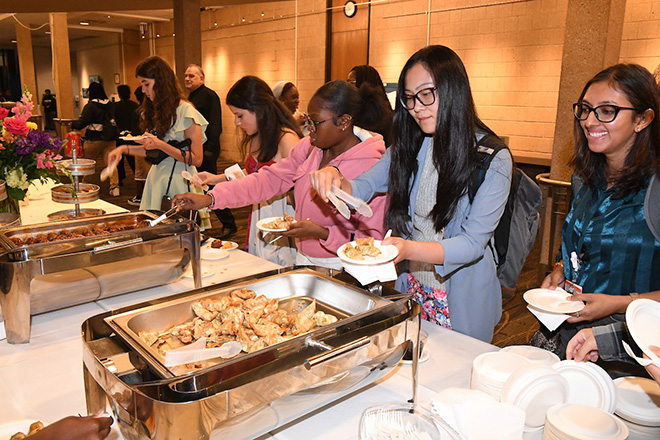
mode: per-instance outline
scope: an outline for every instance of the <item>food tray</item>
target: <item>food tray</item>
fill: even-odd
[[[105,214],[105,210],[98,208],[81,208],[79,214],[77,214],[75,209],[70,209],[58,211],[52,213],[47,215],[48,221],[61,221],[73,219],[78,218],[99,216]]]
[[[76,193],[76,198],[73,194],[73,185],[69,184],[57,185],[51,189],[51,196],[53,201],[58,203],[79,204],[92,202],[99,199],[99,186],[94,184],[80,183],[79,185],[79,189]]]
[[[164,377],[178,376],[190,372],[174,368],[168,368],[164,366],[165,358],[159,352],[151,347],[138,336],[139,332],[153,330],[161,332],[171,327],[193,319],[195,315],[191,307],[194,302],[207,298],[216,299],[229,295],[231,291],[243,288],[254,290],[259,295],[263,295],[269,298],[280,298],[280,307],[290,311],[301,310],[315,299],[318,310],[335,315],[340,323],[347,318],[368,312],[381,305],[390,304],[390,301],[375,296],[367,295],[362,290],[332,281],[310,272],[280,274],[257,281],[252,281],[210,291],[206,291],[152,306],[141,308],[105,318],[106,322],[136,350],[144,355],[146,362]],[[295,339],[319,331],[324,331],[336,324],[315,328],[310,332],[291,339]],[[289,340],[266,348],[264,350],[287,343]],[[224,360],[217,360],[216,364],[220,364]]]

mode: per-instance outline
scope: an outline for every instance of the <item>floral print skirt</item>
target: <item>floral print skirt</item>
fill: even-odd
[[[414,299],[422,306],[421,317],[426,320],[446,328],[452,329],[450,319],[446,291],[426,286],[420,283],[412,274],[408,274],[408,286],[407,293],[412,294]]]

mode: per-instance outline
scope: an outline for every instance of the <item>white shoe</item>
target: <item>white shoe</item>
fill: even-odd
[[[114,187],[109,190],[109,194],[114,197],[116,197],[120,195],[120,191],[118,187]]]

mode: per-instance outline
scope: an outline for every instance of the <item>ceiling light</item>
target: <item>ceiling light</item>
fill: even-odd
[[[17,43],[17,40],[13,39],[12,38],[11,43]]]
[[[246,20],[243,16],[242,21],[243,22],[247,21]]]
[[[264,17],[265,16],[264,12],[261,12],[261,16]]]
[[[158,39],[160,35],[158,34],[156,34],[156,36]]]
[[[175,33],[173,33],[172,36],[175,37]]]
[[[81,21],[80,24],[80,25],[87,26],[91,23],[85,21]]]
[[[45,34],[49,35],[52,33],[49,31],[45,31]]]
[[[218,26],[218,23],[216,22],[213,24],[216,26]]]

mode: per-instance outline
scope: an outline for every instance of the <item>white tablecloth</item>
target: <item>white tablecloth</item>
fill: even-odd
[[[27,199],[20,203],[21,219],[22,225],[27,225],[46,222],[49,221],[47,216],[51,213],[64,210],[75,209],[75,205],[59,203],[52,201],[50,189],[57,184],[53,181],[49,180],[45,185],[38,181],[29,187]],[[81,209],[92,208],[100,209],[104,210],[106,214],[125,212],[128,210],[100,199],[94,202],[80,204]]]

